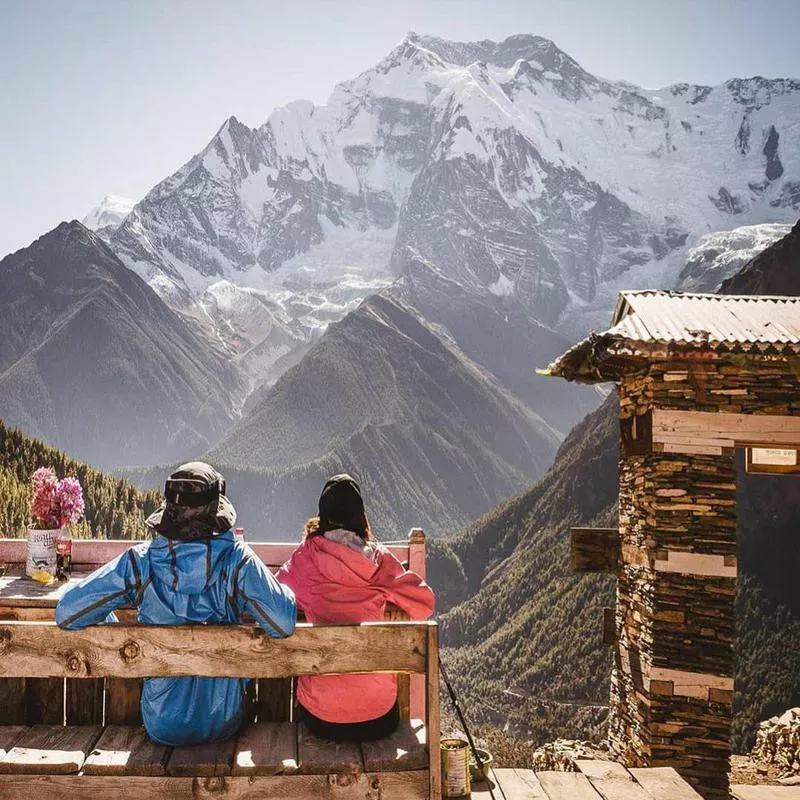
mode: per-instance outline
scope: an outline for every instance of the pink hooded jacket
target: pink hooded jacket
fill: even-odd
[[[376,542],[365,543],[353,532],[338,530],[304,540],[277,574],[278,581],[294,590],[298,606],[310,622],[344,624],[383,620],[387,603],[393,603],[415,620],[424,620],[432,614],[434,607],[434,594],[419,576],[404,569],[401,563],[382,545]],[[298,679],[297,696],[303,707],[320,719],[334,723],[354,723],[376,719],[390,711],[397,698],[396,677],[390,674],[303,676]]]

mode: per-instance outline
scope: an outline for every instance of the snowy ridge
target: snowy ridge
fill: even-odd
[[[687,264],[679,275],[678,290],[692,292],[717,292],[723,281],[737,273],[749,261],[772,244],[791,232],[792,225],[775,223],[740,227],[729,231],[717,232],[703,236],[687,255]]]
[[[272,317],[304,341],[371,292],[408,270],[413,251],[462,286],[519,304],[534,317],[574,335],[584,331],[594,310],[605,314],[608,298],[617,285],[672,285],[685,262],[686,249],[708,232],[761,223],[792,223],[800,208],[800,82],[784,79],[735,79],[715,87],[681,84],[654,91],[593,76],[547,39],[522,34],[499,42],[461,43],[410,33],[373,68],[336,87],[323,107],[301,100],[275,110],[260,128],[251,128],[230,117],[203,151],[149,193],[109,238],[114,251],[176,308],[206,320],[224,341],[237,326],[205,295],[221,282],[261,292]],[[329,297],[342,280],[347,300]],[[250,328],[246,340],[255,346],[260,334]],[[264,343],[274,329],[264,316]]]

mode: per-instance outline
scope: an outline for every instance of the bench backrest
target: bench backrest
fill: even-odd
[[[380,622],[349,626],[329,626],[300,623],[294,635],[285,639],[273,639],[253,625],[220,626],[204,625],[166,626],[134,625],[100,625],[77,631],[65,631],[48,622],[10,622],[0,624],[0,678],[130,678],[174,676],[281,678],[303,675],[375,672],[425,674],[430,667],[431,647],[435,650],[436,622]]]

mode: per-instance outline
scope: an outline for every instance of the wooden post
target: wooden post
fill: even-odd
[[[20,725],[25,723],[24,702],[25,679],[21,678],[0,679],[0,725]]]
[[[257,718],[259,722],[273,722],[290,721],[292,716],[293,684],[293,678],[280,678],[270,679],[258,680]]]
[[[25,678],[25,722],[29,725],[41,724],[58,725],[64,725],[65,678]]]
[[[409,570],[415,573],[425,580],[426,576],[426,536],[422,528],[412,528],[408,534],[409,552]],[[402,677],[401,684],[408,684],[408,713],[411,718],[425,719],[425,681],[424,676],[411,675]]]
[[[435,623],[428,628],[426,670],[427,715],[426,719],[429,756],[430,788],[430,800],[441,800],[442,795],[441,774],[441,757],[440,748],[441,734],[440,711],[439,652],[438,643],[438,627]]]
[[[103,724],[104,688],[104,679],[67,679],[65,690],[65,717],[67,725],[80,725]]]
[[[620,545],[619,530],[615,528],[595,528],[577,527],[571,529],[571,567],[574,572],[607,572],[615,574],[618,570],[620,555]]]
[[[105,678],[105,725],[117,724],[122,725],[137,725],[141,723],[140,698],[142,686],[142,679],[110,678]]]

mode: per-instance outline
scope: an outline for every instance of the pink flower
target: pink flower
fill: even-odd
[[[34,494],[31,505],[31,512],[36,526],[45,529],[53,529],[77,522],[82,518],[85,509],[82,491],[79,481],[75,478],[68,478],[58,481],[54,469],[43,467],[35,471],[32,477],[32,483]]]
[[[58,508],[60,526],[72,524],[78,521],[82,518],[84,511],[84,502],[80,482],[75,478],[68,477],[61,480],[58,484],[56,492],[56,497]]]
[[[58,527],[57,501],[56,497],[58,486],[57,478],[53,469],[43,467],[34,472],[32,479],[34,494],[31,506],[32,515],[36,524],[45,529]]]

